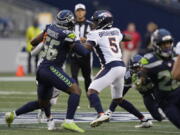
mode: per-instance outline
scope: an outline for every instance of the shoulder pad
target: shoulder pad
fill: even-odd
[[[144,57],[145,58],[148,60],[148,63],[143,66],[146,68],[150,68],[148,69],[153,68],[154,68],[162,64],[163,61],[159,59],[152,53],[147,53],[149,54],[145,54]]]
[[[148,53],[144,55],[145,58],[150,59],[154,56],[153,55],[152,53]]]
[[[150,63],[154,62],[158,60],[154,54],[152,53],[148,53],[144,55],[144,58],[148,60],[149,64]]]

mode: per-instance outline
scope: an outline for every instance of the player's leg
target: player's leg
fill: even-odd
[[[47,79],[52,85],[58,89],[63,91],[69,94],[68,105],[66,117],[66,119],[62,125],[64,128],[75,131],[80,132],[84,132],[84,130],[78,127],[73,121],[74,117],[77,107],[79,104],[81,92],[80,88],[78,86],[73,79],[70,78],[61,68],[54,66],[50,66],[48,70],[43,71],[46,72],[52,77]],[[42,78],[46,78],[46,76],[45,76]]]
[[[90,55],[89,55],[84,58],[82,58],[82,62],[80,66],[81,66],[82,73],[84,80],[85,87],[86,93],[87,96],[88,89],[90,85],[91,81],[91,62]],[[89,107],[93,107],[92,106],[89,102]]]
[[[147,109],[150,113],[153,118],[158,121],[162,121],[164,118],[159,112],[158,110],[159,106],[157,102],[151,94],[146,95],[148,94],[144,95],[143,94],[143,98],[144,104]]]
[[[51,96],[50,94],[51,92],[50,90],[51,88],[47,86],[46,86],[42,88],[42,85],[40,84],[38,84],[38,100],[29,102],[16,110],[12,112],[9,112],[4,115],[6,115],[5,119],[6,117],[6,121],[9,126],[13,121],[15,117],[26,113],[31,112],[35,110],[43,108],[45,111],[47,118],[50,118],[50,112],[48,112],[46,111],[48,104],[47,106],[48,101],[47,101],[43,98],[47,98],[48,96],[49,94],[50,96],[48,97],[52,97]],[[45,91],[45,94],[42,92]]]
[[[52,98],[50,100],[50,104],[53,105],[57,104],[57,101],[60,94],[60,90],[58,90],[58,89],[54,87],[53,90]]]
[[[176,106],[178,105],[172,104],[168,104],[170,105],[165,105],[167,106],[162,108],[164,113],[165,113],[167,118],[178,128],[180,128],[180,109]]]
[[[91,66],[90,53],[89,55],[82,59],[81,65],[82,73],[83,76],[85,81],[85,87],[86,93],[87,93],[89,86],[91,82]]]
[[[15,117],[20,115],[23,114],[33,111],[37,109],[40,109],[41,108],[39,103],[37,99],[36,101],[32,101],[27,103],[21,107],[16,110],[12,112],[9,112],[5,113],[5,118],[6,122],[8,125],[9,126],[14,122],[12,121],[16,118]]]
[[[91,104],[95,109],[96,110],[98,114],[104,113],[101,103],[100,99],[98,95],[102,90],[112,83],[112,79],[111,79],[112,77],[110,72],[110,68],[103,68],[103,69],[99,71],[99,72],[96,76],[94,80],[92,82],[89,87],[88,93],[88,97]]]
[[[90,88],[95,88],[93,89],[89,89],[88,93],[89,95],[89,92],[92,92],[92,90],[99,92],[119,78],[122,78],[124,81],[125,69],[126,71],[125,67],[123,67],[117,66],[119,67],[110,68],[110,69],[108,68],[106,69],[101,72],[100,73],[96,78],[96,80],[91,83]],[[93,106],[100,115],[99,118],[96,119],[89,124],[93,127],[98,126],[109,119],[109,118],[106,114],[105,116],[102,108],[101,103],[96,93],[93,93],[92,95],[91,93],[89,97],[91,102]],[[122,84],[122,88],[124,85],[125,84]],[[123,81],[122,83],[124,83]],[[120,98],[119,100],[121,100]],[[98,90],[95,90],[96,89]],[[122,95],[121,96],[122,98]]]
[[[106,115],[107,113],[111,118],[112,113],[114,112],[116,108],[119,104],[114,100],[112,100],[108,110],[106,111]],[[124,87],[123,92],[123,98],[125,96],[129,89],[129,87]]]
[[[117,104],[121,107],[126,110],[130,113],[134,115],[139,119],[140,119],[141,123],[141,124],[134,127],[138,127],[147,127],[145,128],[152,126],[151,122],[147,119],[144,116],[133,104],[128,101],[124,99],[122,99],[122,97],[124,86],[124,78],[120,78],[120,77],[116,80],[115,80],[111,86],[111,90],[113,101],[113,102],[116,106]]]
[[[79,68],[80,70],[79,64],[76,57],[74,58],[73,59],[72,57],[70,67],[72,79],[73,78],[76,82],[78,85],[78,78]]]

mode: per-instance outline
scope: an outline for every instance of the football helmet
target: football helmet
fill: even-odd
[[[143,57],[140,55],[136,54],[133,58],[132,56],[132,60],[131,58],[129,65],[129,68],[134,69],[140,67],[141,65],[140,61]]]
[[[171,34],[168,30],[164,29],[158,29],[152,34],[151,38],[151,42],[153,46],[154,51],[159,55],[162,57],[167,58],[172,56],[173,48],[172,50],[173,46],[173,38]]]
[[[74,14],[69,10],[62,10],[57,14],[56,19],[56,24],[59,26],[67,29],[70,30],[74,27]]]
[[[98,10],[96,11],[95,11],[92,17],[91,16],[92,21],[94,24],[95,29],[101,29],[108,28],[112,27],[113,21],[113,17],[111,13],[109,11],[105,10]]]

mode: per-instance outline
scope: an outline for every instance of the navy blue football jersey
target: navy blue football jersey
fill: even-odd
[[[139,93],[143,95],[145,94],[152,93],[154,89],[154,85],[149,77],[146,77],[144,82],[138,85],[136,84],[140,81],[140,77],[142,77],[138,74],[141,72],[137,72],[139,73],[133,71],[134,70],[128,70],[125,75],[125,83],[124,88],[125,94],[127,90],[132,87],[133,88],[135,88]]]
[[[156,93],[159,99],[162,99],[169,95],[169,93],[170,93],[180,87],[180,82],[177,81],[172,79],[171,72],[174,62],[174,58],[163,59],[154,53],[147,53],[149,54],[145,54],[144,57],[147,58],[147,59],[149,63],[145,65],[144,66],[144,67],[147,71],[147,76],[149,76],[154,84],[156,89]]]
[[[47,65],[51,64],[60,66],[61,67],[66,59],[67,55],[69,52],[70,48],[70,44],[72,44],[75,40],[75,34],[71,31],[63,29],[59,27],[54,24],[50,24],[52,25],[47,25],[44,31],[44,39],[43,43],[44,41],[43,46],[44,46],[42,56],[43,60],[40,65],[40,66]]]

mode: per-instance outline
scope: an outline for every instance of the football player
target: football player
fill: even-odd
[[[120,43],[123,40],[130,40],[130,38],[122,34],[120,30],[116,27],[112,27],[113,23],[113,17],[111,13],[109,11],[105,10],[99,10],[94,13],[92,17],[92,21],[94,25],[95,30],[91,31],[87,34],[87,40],[85,44],[85,47],[91,50],[93,49],[98,57],[102,66],[102,68],[96,76],[95,78],[90,85],[88,89],[88,97],[91,104],[95,109],[97,112],[99,117],[91,122],[90,125],[93,127],[99,126],[104,121],[108,120],[108,118],[104,113],[99,96],[98,95],[103,89],[110,85],[111,86],[111,90],[112,98],[118,102],[122,102],[122,96],[124,84],[124,77],[126,70],[126,68],[123,61],[122,60],[122,56],[121,52]]]
[[[42,55],[44,55],[43,52],[44,54],[43,49],[43,43],[41,43],[34,48],[33,49],[31,52],[32,57],[33,56],[35,56],[39,55],[38,65],[37,65],[38,67],[43,60]],[[50,105],[48,109],[50,110],[52,105],[55,105],[57,103],[58,97],[60,94],[60,90],[56,89],[58,88],[53,88],[53,91],[52,96],[50,100]],[[37,117],[39,123],[41,123],[44,118],[45,114],[44,116],[44,109],[40,109],[38,112]],[[51,129],[53,129],[54,125],[55,127],[54,122],[48,122],[48,127],[49,131]],[[38,81],[36,81],[37,87],[38,85]]]
[[[60,90],[64,92],[69,94],[68,104],[66,118],[64,122],[62,123],[62,127],[66,129],[71,130],[78,132],[84,132],[84,130],[79,127],[74,123],[73,119],[79,102],[81,91],[80,89],[73,79],[72,79],[63,71],[61,67],[66,59],[67,54],[69,53],[70,49],[74,49],[78,53],[85,56],[90,52],[84,48],[79,41],[75,42],[75,34],[71,31],[74,24],[74,17],[73,13],[69,10],[61,10],[57,15],[55,24],[51,24],[46,26],[45,30],[38,36],[33,40],[31,42],[33,46],[37,46],[40,42],[44,41],[43,49],[44,51],[43,56],[43,60],[39,66],[37,72],[36,76],[38,83],[38,100],[30,102],[13,112],[9,112],[5,114],[5,118],[8,125],[12,123],[16,115],[17,116],[38,109],[43,108],[48,119],[48,120],[52,121],[51,112],[46,108],[50,105],[49,101],[52,97],[53,87],[55,87]]]
[[[172,78],[171,71],[174,63],[173,54],[172,47],[173,49],[173,38],[171,34],[168,30],[164,29],[158,29],[152,34],[151,39],[152,37],[152,43],[154,51],[151,53],[145,54],[144,56],[148,61],[148,63],[143,66],[143,74],[145,74],[145,76],[150,77],[152,82],[155,86],[156,87],[155,92],[155,96],[159,103],[159,105],[165,114],[168,119],[178,128],[180,128],[180,82],[177,81]]]
[[[142,95],[145,106],[155,120],[162,121],[164,118],[163,114],[160,113],[159,110],[160,109],[158,104],[154,96],[153,89],[154,89],[154,85],[149,77],[146,78],[145,81],[141,81],[142,76],[141,75],[141,67],[148,62],[147,61],[147,60],[141,56],[136,54],[130,62],[129,68],[125,76],[125,84],[123,92],[123,95],[124,97],[130,88],[134,88],[135,89]],[[136,125],[135,127],[140,127],[145,128],[150,127],[152,126],[152,122],[148,119],[147,119],[130,103],[128,103],[128,101],[124,99],[122,103],[121,104],[117,104],[113,99],[109,108],[106,112],[106,114],[110,117],[115,110],[118,105],[126,110],[132,114],[133,114],[138,118],[140,119],[141,123],[140,125]]]

